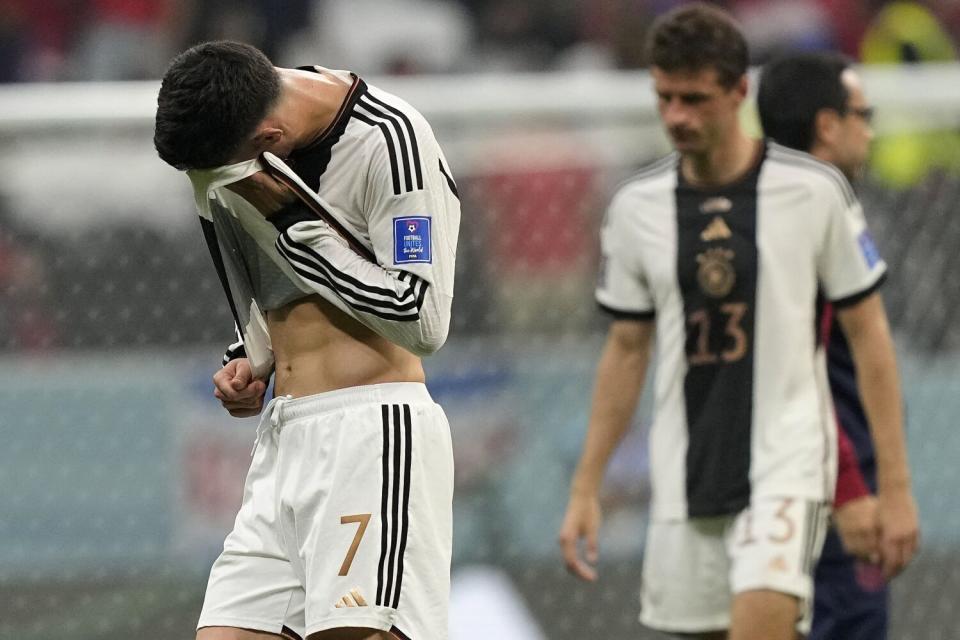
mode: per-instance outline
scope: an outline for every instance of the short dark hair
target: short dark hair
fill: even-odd
[[[815,140],[815,124],[817,113],[822,109],[832,109],[842,115],[847,112],[849,93],[842,81],[842,73],[851,66],[851,61],[839,53],[810,53],[788,54],[767,64],[762,71],[758,90],[757,101],[759,115],[764,134],[779,144],[795,149],[809,152]]]
[[[707,4],[698,2],[679,7],[657,18],[653,24],[647,42],[647,59],[650,64],[666,72],[697,72],[707,68],[713,68],[717,71],[719,84],[727,88],[734,86],[746,73],[749,63],[747,43],[735,21],[725,11]]]
[[[159,94],[155,125],[154,143],[161,159],[179,169],[209,168],[225,164],[268,113],[280,96],[280,76],[270,61],[262,52],[251,46],[239,42],[217,41],[197,45],[176,56],[164,74]]]

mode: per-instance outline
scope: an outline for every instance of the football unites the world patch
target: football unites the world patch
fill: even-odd
[[[860,234],[858,238],[859,246],[869,268],[873,268],[880,260],[879,252],[869,231],[865,228]]]
[[[431,241],[431,218],[422,216],[394,218],[394,264],[417,263],[428,263],[432,262]]]

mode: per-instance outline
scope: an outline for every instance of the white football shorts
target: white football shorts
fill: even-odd
[[[392,383],[344,389],[302,398],[275,397],[264,410],[237,520],[212,568],[198,627],[225,626],[253,629],[300,638],[334,627],[364,627],[390,631],[403,640],[436,640],[447,639],[452,527],[453,460],[449,426],[445,415],[421,383]]]
[[[736,594],[753,590],[770,590],[796,596],[801,604],[796,630],[805,635],[810,629],[813,589],[813,572],[823,544],[830,512],[828,505],[796,498],[772,497],[759,499],[736,515],[680,520],[651,521],[648,527],[643,566],[640,621],[648,627],[673,633],[699,633],[730,628],[732,599]]]

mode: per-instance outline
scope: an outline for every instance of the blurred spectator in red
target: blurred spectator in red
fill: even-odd
[[[856,61],[859,57],[859,48],[868,25],[879,4],[876,0],[819,0],[821,6],[828,16],[832,24],[835,37],[835,48]]]
[[[3,0],[0,4],[0,82],[38,81],[50,81],[64,79],[68,54],[75,37],[75,14],[84,0]]]

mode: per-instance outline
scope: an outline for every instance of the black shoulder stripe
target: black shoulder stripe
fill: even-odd
[[[397,118],[382,111],[376,107],[364,95],[357,104],[372,117],[388,124],[396,135],[399,146],[398,148],[403,167],[403,176],[405,187],[405,192],[409,192],[413,190],[408,144],[404,130]]]
[[[399,168],[397,160],[397,151],[393,139],[384,123],[375,121],[358,111],[354,111],[354,116],[359,120],[368,124],[379,128],[386,142],[391,168],[394,194],[398,196],[401,192],[399,173]]]
[[[770,148],[772,160],[795,166],[800,166],[809,168],[829,178],[841,192],[847,207],[853,206],[857,201],[855,193],[847,180],[839,170],[832,165],[807,154],[772,143]]]
[[[377,98],[368,92],[365,97],[398,116],[403,122],[408,133],[412,149],[412,155],[416,177],[417,188],[422,190],[423,184],[419,149],[413,125],[405,113],[399,109]]]

